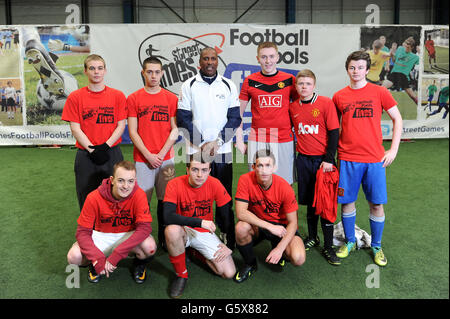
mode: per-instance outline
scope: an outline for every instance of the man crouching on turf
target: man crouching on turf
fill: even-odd
[[[78,220],[76,235],[77,242],[73,244],[67,255],[68,263],[83,266],[89,265],[88,276],[88,282],[97,283],[103,274],[108,278],[117,267],[118,262],[130,253],[135,254],[133,276],[136,283],[142,283],[147,279],[146,265],[156,252],[156,244],[151,234],[152,229],[151,225],[152,219],[145,192],[136,184],[136,169],[133,163],[126,161],[122,161],[114,165],[113,176],[103,180],[102,184],[88,195]]]
[[[284,257],[288,258],[293,265],[300,266],[305,262],[305,247],[298,231],[298,225],[297,212],[298,206],[293,188],[284,179],[277,175],[273,174],[276,168],[275,158],[272,152],[266,148],[256,152],[252,171],[241,176],[238,182],[236,194],[236,210],[238,221],[236,225],[236,239],[237,247],[243,258],[245,265],[234,277],[234,281],[241,283],[250,277],[257,269],[257,263],[252,247],[265,238],[271,242],[272,248],[265,260],[269,263],[283,267],[285,263]]]
[[[165,236],[169,257],[177,276],[170,289],[170,297],[175,298],[182,296],[188,277],[185,250],[188,246],[195,249],[195,256],[201,258],[217,275],[231,279],[235,273],[236,269],[231,255],[232,251],[215,234],[216,226],[214,222],[213,207],[214,201],[216,201],[216,217],[221,216],[226,225],[231,222],[228,214],[231,198],[219,180],[210,176],[211,168],[210,163],[201,158],[202,151],[189,156],[189,163],[187,163],[187,175],[180,176],[173,179],[167,184],[164,200],[164,206]]]

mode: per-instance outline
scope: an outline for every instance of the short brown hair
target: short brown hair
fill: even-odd
[[[145,70],[148,63],[149,64],[159,64],[161,67],[162,70],[162,64],[161,60],[156,57],[152,56],[145,59],[142,64],[142,69]]]
[[[267,149],[261,149],[256,152],[254,156],[254,160],[253,163],[256,164],[256,162],[259,158],[263,158],[268,157],[272,159],[274,165],[276,164],[276,160],[274,155],[270,148],[265,148]]]
[[[195,153],[188,155],[187,162],[186,164],[187,168],[190,168],[190,165],[192,161],[195,161],[203,164],[208,163],[210,168],[212,159],[206,158],[203,155],[203,148],[201,148],[201,150]]]
[[[303,69],[298,72],[296,76],[296,82],[301,77],[306,77],[311,78],[314,80],[314,84],[316,82],[316,78],[314,73],[311,70],[307,69]]]
[[[351,60],[352,61],[364,60],[367,62],[366,69],[367,70],[369,69],[371,65],[371,61],[369,53],[362,51],[358,50],[360,51],[355,51],[350,54],[347,58],[345,65],[346,70],[348,70],[348,66]]]
[[[87,64],[92,61],[102,61],[104,66],[104,68],[106,68],[106,64],[104,59],[99,55],[95,54],[90,54],[84,61],[84,69],[87,70]]]
[[[264,48],[274,48],[277,52],[278,54],[278,48],[276,44],[272,42],[268,41],[267,41],[259,44],[257,48],[257,54],[259,55],[260,50]]]
[[[132,171],[136,171],[136,167],[134,163],[129,161],[123,160],[123,161],[116,163],[113,168],[113,174],[111,175],[115,176],[115,174],[118,168],[124,168],[125,170]]]

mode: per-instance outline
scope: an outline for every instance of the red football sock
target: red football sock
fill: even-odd
[[[177,256],[171,256],[169,255],[170,262],[171,262],[173,266],[177,276],[180,277],[184,278],[188,278],[188,272],[186,266],[185,252],[183,252],[183,253]]]

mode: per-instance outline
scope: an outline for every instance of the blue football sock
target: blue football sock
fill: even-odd
[[[342,213],[342,222],[344,230],[345,235],[347,242],[356,242],[355,233],[356,208],[354,211],[346,213]]]
[[[385,216],[379,217],[370,214],[369,218],[370,222],[371,232],[371,246],[374,247],[381,247],[381,242],[385,221]]]

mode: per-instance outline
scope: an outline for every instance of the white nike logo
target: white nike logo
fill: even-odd
[[[257,84],[256,83],[255,88],[263,85],[264,84]]]

